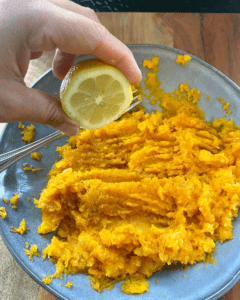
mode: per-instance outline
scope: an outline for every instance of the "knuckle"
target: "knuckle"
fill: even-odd
[[[86,7],[86,12],[90,15],[88,16],[92,16],[95,15],[95,11],[89,7]]]
[[[98,23],[100,23],[99,19],[96,13],[92,8],[86,7],[85,11],[88,18]]]

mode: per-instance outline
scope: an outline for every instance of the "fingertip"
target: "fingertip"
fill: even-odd
[[[129,81],[131,84],[135,84],[141,82],[143,77],[140,69],[133,55],[132,56],[132,57],[124,60],[120,60],[117,64],[113,59],[107,61],[102,59],[105,62],[118,68],[125,76]]]
[[[52,68],[53,74],[57,79],[62,80],[64,79],[65,75],[64,74],[60,74],[54,67]]]
[[[140,69],[138,67],[138,71],[136,68],[136,72],[135,70],[134,74],[129,75],[128,79],[131,84],[141,83],[139,82],[141,82],[143,77]]]
[[[129,76],[129,81],[133,84],[141,82],[142,78],[143,78],[142,73],[133,54],[132,53],[131,64],[132,64],[130,68],[131,72]]]
[[[134,57],[132,59],[123,61],[123,60],[116,64],[116,67],[124,74],[131,84],[135,84],[141,82],[143,77],[142,74],[142,73]]]
[[[73,64],[77,56],[78,55],[66,53],[59,50],[57,50],[53,60],[52,68],[54,76],[59,79],[62,80],[63,80],[69,70]]]
[[[68,136],[74,136],[78,134],[79,132],[80,127],[79,126],[76,122],[72,121],[70,122],[66,122],[61,124],[56,127],[56,129],[60,130],[61,131]]]
[[[43,53],[43,51],[38,51],[40,52],[31,52],[31,56],[30,59],[32,60],[37,59],[41,57]]]

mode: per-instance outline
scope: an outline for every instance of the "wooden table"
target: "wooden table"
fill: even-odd
[[[102,23],[107,29],[124,43],[153,43],[171,46],[185,51],[205,61],[218,69],[240,86],[240,15],[228,14],[215,14],[151,13],[98,13],[98,17]],[[27,84],[34,82],[41,74],[51,66],[51,61],[53,53],[47,53],[43,58],[32,62],[26,77]],[[219,299],[223,300],[240,300],[240,281],[226,294]],[[42,288],[40,288],[39,296],[39,300],[56,300],[58,299]]]

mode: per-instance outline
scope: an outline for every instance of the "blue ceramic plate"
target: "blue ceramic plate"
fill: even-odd
[[[149,293],[132,296],[123,294],[120,289],[121,283],[117,284],[110,292],[106,291],[99,293],[92,289],[88,281],[88,277],[82,274],[69,275],[62,280],[54,279],[50,285],[44,285],[42,281],[43,276],[53,274],[55,270],[54,264],[47,260],[43,260],[39,257],[34,257],[34,263],[24,254],[25,242],[28,241],[30,245],[36,242],[40,252],[49,244],[53,233],[44,238],[37,234],[37,229],[41,222],[41,211],[34,206],[33,197],[38,198],[41,191],[46,185],[48,172],[59,157],[56,146],[66,144],[66,137],[63,137],[56,142],[52,142],[48,148],[41,148],[42,157],[41,161],[34,161],[27,157],[16,163],[0,174],[0,197],[5,196],[8,200],[15,193],[20,193],[20,200],[16,210],[12,209],[10,204],[1,203],[1,207],[5,205],[8,215],[3,221],[0,217],[0,233],[8,249],[19,264],[33,279],[57,297],[65,300],[86,299],[99,300],[116,299],[123,300],[132,298],[153,300],[160,299],[165,295],[167,300],[209,300],[217,299],[229,290],[240,278],[240,253],[239,249],[240,235],[240,218],[234,219],[234,239],[221,244],[217,243],[217,251],[214,256],[217,260],[216,265],[208,264],[206,269],[204,262],[190,267],[185,271],[175,268],[168,268],[154,274],[149,280],[150,284]],[[221,103],[215,100],[219,97],[223,97],[225,101],[230,102],[230,108],[233,112],[236,124],[240,125],[240,107],[239,98],[240,88],[216,69],[195,57],[185,66],[176,64],[175,61],[178,54],[187,54],[179,50],[165,46],[145,44],[132,44],[128,47],[132,50],[145,78],[147,71],[141,67],[144,59],[150,59],[157,54],[160,59],[159,78],[166,90],[170,92],[177,88],[180,83],[188,82],[190,86],[198,89],[203,93],[199,104],[206,112],[206,119],[211,121],[215,117],[219,118],[224,116]],[[21,133],[17,122],[6,125],[1,135],[0,142],[0,154],[22,146]],[[55,78],[50,69],[32,86],[53,95],[59,92],[61,81]],[[37,140],[55,131],[51,127],[35,124],[36,131],[35,136]],[[10,233],[10,226],[18,227],[20,222],[24,218],[29,229],[25,235]],[[44,171],[32,172],[23,172],[23,165],[24,161],[36,167],[42,167]],[[69,280],[74,284],[70,290],[59,285],[59,283],[65,284]],[[150,111],[154,109],[144,101],[147,110]],[[206,101],[204,94],[210,95],[211,101]],[[85,59],[92,56],[83,56],[79,59]],[[160,284],[155,284],[157,278]],[[188,275],[185,279],[182,274]],[[30,197],[31,201],[26,200]]]

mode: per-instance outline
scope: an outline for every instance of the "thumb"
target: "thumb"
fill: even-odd
[[[64,112],[61,107],[60,101],[56,98],[39,90],[29,88],[18,82],[10,82],[6,80],[1,80],[1,85],[5,87],[0,92],[1,111],[0,112],[0,122],[9,122],[26,121],[40,123],[49,125],[61,131],[67,135],[72,136],[77,134],[79,130],[79,125],[68,117]]]

